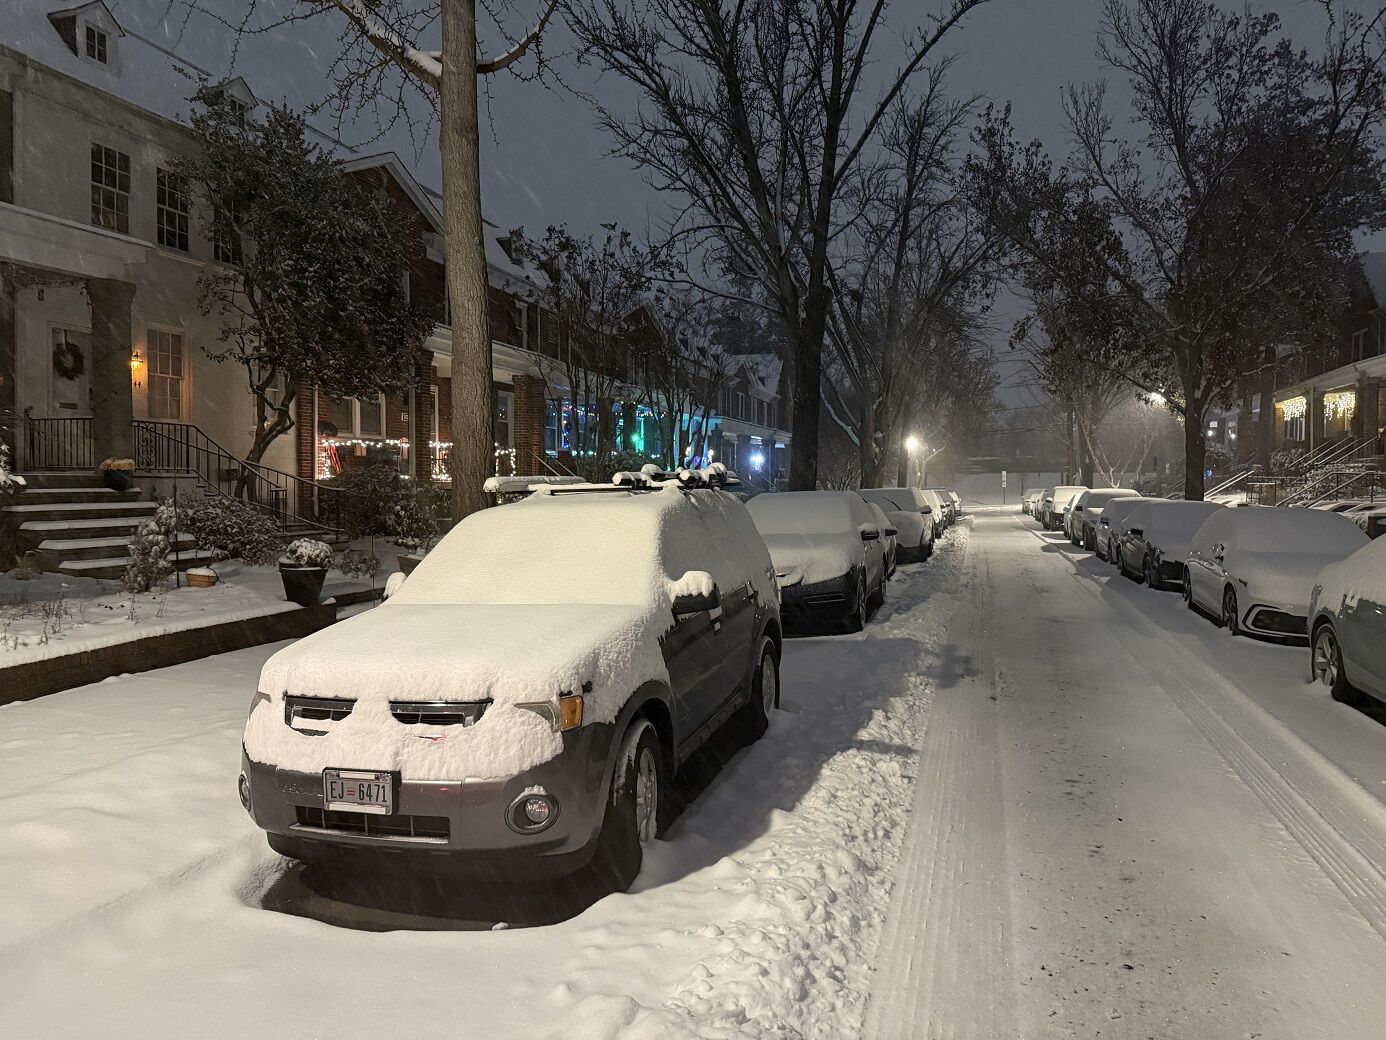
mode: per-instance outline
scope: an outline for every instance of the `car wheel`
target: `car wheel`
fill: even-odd
[[[868,618],[869,606],[864,576],[859,576],[854,604],[851,612],[846,619],[846,632],[860,632],[865,628]]]
[[[1334,701],[1350,702],[1351,688],[1346,679],[1342,659],[1341,648],[1332,625],[1326,622],[1315,635],[1312,652],[1312,668],[1314,677],[1328,689]]]
[[[1145,584],[1152,589],[1159,589],[1159,580],[1155,572],[1152,558],[1148,554],[1143,561],[1143,576]]]
[[[935,540],[931,537],[930,539],[924,547],[923,555],[923,559],[928,560],[933,555]]]
[[[1237,597],[1234,589],[1228,586],[1224,592],[1222,604],[1222,623],[1233,636],[1240,634],[1239,615]]]
[[[767,637],[762,640],[760,656],[757,667],[752,677],[751,694],[746,704],[739,708],[735,717],[738,737],[743,745],[749,745],[760,739],[768,729],[772,712],[779,704],[779,692],[778,657],[774,641]]]
[[[1186,566],[1183,571],[1182,584],[1182,596],[1186,605],[1189,610],[1196,610],[1193,596],[1191,574]]]
[[[1097,545],[1095,535],[1091,532],[1085,532],[1083,541],[1085,550],[1096,553]]]
[[[598,875],[602,888],[609,891],[626,891],[640,871],[644,846],[654,840],[660,829],[661,803],[665,795],[663,759],[654,727],[647,719],[637,718],[624,735],[613,773],[611,791],[591,868]]]

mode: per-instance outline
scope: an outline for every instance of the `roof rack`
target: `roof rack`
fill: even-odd
[[[544,484],[531,487],[531,491],[552,495],[585,494],[608,492],[636,492],[660,490],[672,486],[684,489],[728,489],[740,487],[741,482],[734,472],[728,470],[720,463],[715,463],[700,469],[681,468],[673,472],[666,471],[654,464],[646,464],[639,472],[623,471],[614,474],[610,484]]]

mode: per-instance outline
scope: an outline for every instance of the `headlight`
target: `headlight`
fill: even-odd
[[[516,707],[539,715],[547,721],[555,732],[562,732],[578,728],[582,725],[584,714],[584,703],[582,694],[562,694],[556,701],[528,702],[517,703]],[[591,686],[588,682],[583,689],[590,690]]]

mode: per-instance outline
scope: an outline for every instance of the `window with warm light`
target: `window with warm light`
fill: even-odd
[[[168,421],[181,421],[185,420],[185,388],[187,372],[184,337],[182,333],[158,329],[149,329],[147,335],[147,363],[148,411],[149,418]]]

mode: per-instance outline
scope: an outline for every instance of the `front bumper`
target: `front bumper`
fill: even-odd
[[[781,618],[787,625],[802,621],[839,619],[848,616],[855,607],[856,585],[855,573],[850,573],[825,581],[808,584],[801,583],[781,588]]]
[[[609,786],[608,770],[615,726],[592,724],[564,733],[564,750],[551,761],[504,780],[422,781],[398,778],[395,790],[394,812],[389,816],[325,812],[322,774],[297,772],[250,761],[243,750],[242,770],[249,781],[252,817],[278,852],[303,861],[364,868],[431,871],[481,875],[497,872],[528,877],[556,876],[580,868],[590,860],[603,819]],[[551,825],[536,834],[519,833],[507,822],[508,810],[525,791],[540,786],[559,806]],[[332,762],[324,767],[353,768],[357,763]]]
[[[1305,643],[1308,635],[1308,611],[1301,605],[1272,604],[1256,602],[1243,610],[1241,626],[1248,633],[1276,640]]]

